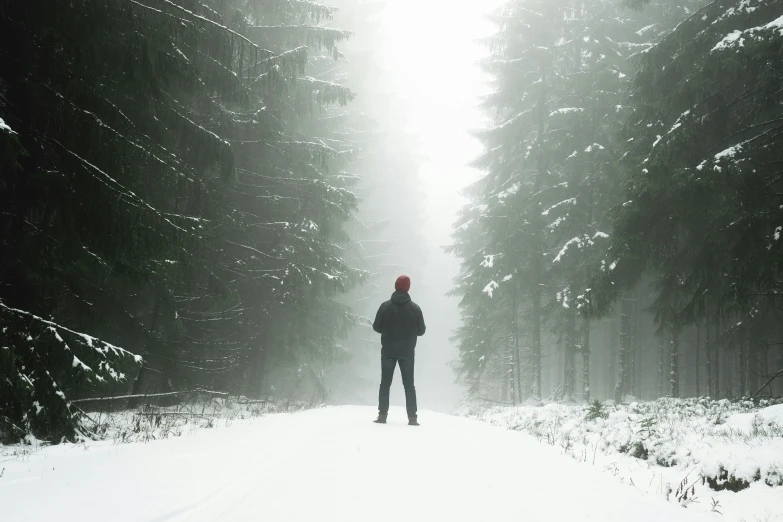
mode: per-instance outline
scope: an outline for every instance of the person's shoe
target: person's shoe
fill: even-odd
[[[372,421],[375,423],[381,424],[385,424],[387,421],[387,414],[379,414],[376,420]]]
[[[417,420],[417,417],[409,417],[409,420],[408,425],[411,426],[420,426],[420,425]]]

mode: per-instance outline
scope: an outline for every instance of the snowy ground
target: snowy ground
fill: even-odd
[[[524,433],[591,468],[604,471],[644,494],[695,511],[721,513],[721,519],[730,522],[783,522],[783,404],[719,401],[704,399],[661,399],[656,401],[616,406],[606,402],[592,419],[588,419],[589,407],[551,403],[543,406],[531,406],[486,408],[475,406],[466,408],[461,415],[497,426]]]
[[[392,409],[388,425],[375,425],[373,407],[330,407],[289,414],[279,414],[233,422],[231,427],[219,426],[164,440],[119,444],[109,441],[47,447],[20,458],[5,457],[0,485],[0,518],[5,522],[58,520],[87,522],[262,521],[462,521],[673,522],[721,520],[720,516],[687,509],[643,494],[636,488],[621,483],[612,476],[563,456],[559,448],[542,444],[531,437],[474,420],[425,412],[420,414],[421,427],[408,427],[402,409]]]

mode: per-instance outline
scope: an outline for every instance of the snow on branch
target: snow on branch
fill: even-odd
[[[541,213],[542,216],[548,216],[551,211],[563,205],[571,204],[572,205],[577,205],[577,198],[569,198],[553,205],[548,208]]]
[[[71,350],[59,334],[59,332],[67,332],[83,340],[86,345],[102,356],[106,355],[110,352],[117,356],[125,356],[132,357],[136,363],[142,363],[142,357],[134,354],[124,349],[86,334],[72,330],[66,327],[45,319],[26,311],[10,307],[0,301],[0,310],[13,315],[26,317],[33,321],[47,326],[50,331],[54,332],[56,338],[64,344],[66,349]]]
[[[762,40],[769,36],[776,37],[783,36],[783,15],[768,24],[747,29],[742,31],[738,30],[732,32],[727,35],[713,48],[711,52],[721,51],[734,48],[734,50],[745,46],[745,40]]]
[[[229,34],[239,39],[255,48],[256,50],[268,55],[272,55],[275,54],[258,46],[249,39],[225,26],[203,16],[198,15],[187,9],[169,0],[162,0],[167,4],[175,8],[200,21],[204,22]],[[141,4],[135,0],[131,0],[133,3],[143,7],[149,7]],[[157,11],[159,10],[153,9],[153,10]]]
[[[493,280],[488,284],[485,287],[482,291],[484,293],[490,298],[494,297],[493,296],[494,291],[499,287],[499,284]]]
[[[316,100],[319,105],[339,103],[342,106],[346,105],[355,98],[356,94],[349,88],[336,83],[320,80],[309,76],[302,78],[298,78],[296,83],[309,87],[313,96],[315,96]]]
[[[559,115],[571,114],[578,113],[583,113],[585,108],[560,108],[550,113],[548,117],[553,117]]]
[[[336,51],[336,44],[348,39],[353,35],[350,31],[333,28],[308,25],[270,25],[266,26],[252,26],[247,28],[250,34],[263,34],[268,37],[282,38],[290,42],[295,41],[306,46],[319,49],[324,48],[330,51]]]
[[[580,249],[585,247],[595,245],[594,241],[587,234],[583,234],[585,235],[575,237],[567,241],[558,254],[553,260],[553,263],[558,263],[567,252],[571,246],[576,246]],[[598,234],[593,238],[603,237],[602,233]]]
[[[102,179],[111,183],[103,182],[108,186],[113,185],[119,188],[121,193],[126,196],[132,201],[136,202],[142,207],[152,212],[158,216],[166,223],[179,232],[188,233],[185,229],[176,225],[162,213],[142,198],[130,190],[126,188],[119,182],[104,171],[99,168],[69,149],[55,139],[48,140],[62,148],[64,151],[78,160],[90,171],[99,174]]]
[[[3,131],[12,134],[16,134],[16,132],[11,129],[4,121],[1,117],[0,120],[0,131]]]

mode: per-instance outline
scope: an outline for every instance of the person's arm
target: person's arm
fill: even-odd
[[[417,307],[418,314],[418,336],[422,336],[424,335],[426,330],[426,326],[423,317],[423,313],[420,307]]]
[[[375,320],[373,324],[373,330],[378,333],[382,333],[383,321],[383,312],[384,308],[383,303],[379,308],[377,312]]]

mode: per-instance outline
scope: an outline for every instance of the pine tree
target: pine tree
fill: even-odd
[[[614,220],[615,233],[607,262],[616,267],[610,279],[617,283],[610,289],[614,297],[621,287],[636,283],[644,272],[655,273],[657,294],[653,307],[661,324],[672,335],[671,393],[676,393],[678,341],[684,328],[711,313],[715,318],[737,312],[743,318],[764,300],[775,300],[780,282],[779,228],[780,214],[776,171],[771,162],[778,145],[779,104],[768,103],[779,96],[775,75],[781,63],[775,57],[783,36],[776,24],[783,11],[777,2],[695,2],[680,6],[684,20],[639,58],[641,64],[631,92],[632,114],[623,135],[630,144],[624,163],[629,172],[625,182],[627,203],[619,209]],[[712,356],[708,365],[717,377],[721,360]],[[668,5],[662,1],[651,6],[659,10]]]
[[[345,172],[353,148],[342,139],[347,128],[317,115],[341,110],[354,94],[337,83],[306,75],[306,70],[340,57],[336,46],[348,33],[318,25],[333,16],[333,8],[304,1],[204,2],[152,0],[143,4],[114,1],[101,3],[37,1],[11,6],[0,15],[4,67],[0,75],[0,113],[14,133],[10,141],[3,135],[1,202],[8,219],[3,221],[1,241],[10,261],[0,266],[2,344],[11,347],[3,367],[26,369],[3,398],[3,438],[18,436],[19,430],[72,437],[79,431],[79,415],[67,406],[46,414],[35,408],[95,394],[134,391],[207,387],[262,394],[269,361],[309,365],[308,379],[319,381],[314,364],[334,364],[343,356],[339,340],[355,322],[353,314],[336,299],[359,282],[362,275],[344,261],[345,225],[352,218],[358,199],[351,189],[358,178]],[[131,346],[144,358],[140,374],[135,357],[116,346]],[[31,342],[36,354],[53,354],[45,360],[24,353]],[[110,377],[122,382],[114,387],[99,384]],[[70,362],[63,359],[63,350],[77,356]],[[56,379],[50,387],[42,373]]]

